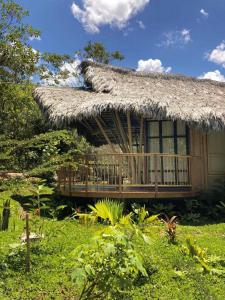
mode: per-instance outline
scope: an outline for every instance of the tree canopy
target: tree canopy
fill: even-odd
[[[102,43],[98,42],[94,42],[89,41],[82,51],[79,51],[77,52],[79,56],[83,59],[90,59],[99,63],[108,64],[114,60],[123,60],[124,58],[123,54],[121,54],[118,50],[113,52],[109,52]]]

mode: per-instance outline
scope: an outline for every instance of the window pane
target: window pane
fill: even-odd
[[[187,155],[186,138],[177,138],[178,154],[185,155]]]
[[[159,137],[159,122],[149,122],[148,125],[148,130],[150,137]]]
[[[158,153],[160,152],[160,148],[159,144],[160,146],[159,142],[159,138],[151,138],[153,139],[149,139],[149,152],[154,153]]]
[[[174,138],[163,138],[163,153],[169,153],[174,154]]]
[[[162,135],[165,136],[173,136],[174,134],[173,126],[173,122],[171,121],[163,121],[162,124]]]
[[[177,121],[177,135],[186,135],[186,126],[185,122],[179,121]]]

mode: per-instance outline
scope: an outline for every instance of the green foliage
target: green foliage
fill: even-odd
[[[76,261],[74,270],[72,277],[78,286],[82,287],[79,299],[90,299],[94,298],[101,299],[126,299],[127,295],[129,295],[129,289],[133,288],[140,276],[149,277],[143,263],[142,258],[135,249],[133,242],[130,239],[124,232],[115,228],[111,228],[106,232],[101,233],[90,245],[79,247],[76,250],[73,254]]]
[[[5,166],[3,165],[6,170],[9,169],[25,172],[31,176],[43,177],[49,180],[52,180],[56,170],[61,166],[70,163],[74,163],[73,155],[86,152],[90,147],[87,143],[84,138],[78,136],[76,131],[70,131],[63,130],[61,131],[54,131],[39,135],[27,140],[19,141],[13,140],[7,140],[0,143],[0,152],[7,154],[10,159],[5,162]]]
[[[154,205],[153,203],[151,210],[152,208],[153,213],[162,214],[170,215],[174,215],[175,213],[175,205],[172,203],[165,203],[167,204],[161,203],[155,203]]]
[[[93,236],[101,230],[105,231],[108,227],[98,224],[84,225],[69,219],[58,221],[54,218],[40,218],[39,224],[31,223],[32,231],[38,231],[39,226],[44,222],[44,237],[40,242],[32,244],[31,251],[32,268],[30,274],[26,274],[24,269],[25,249],[18,246],[20,236],[24,228],[24,221],[19,218],[18,213],[19,207],[18,203],[11,199],[11,213],[9,231],[1,232],[0,243],[0,299],[78,299],[81,290],[71,281],[71,275],[76,257],[72,260],[71,253],[76,247],[85,246],[92,248]],[[223,269],[225,265],[225,241],[224,237],[225,227],[224,223],[200,226],[185,226],[180,224],[178,228],[178,245],[168,245],[162,237],[163,225],[158,222],[150,226],[149,235],[151,243],[145,243],[142,238],[138,238],[131,229],[120,225],[119,231],[125,230],[128,235],[128,241],[132,241],[136,252],[142,255],[144,260],[142,262],[150,278],[140,274],[129,289],[129,294],[124,294],[125,299],[143,300],[152,299],[186,299],[191,300],[214,299],[225,299],[224,282],[224,277],[201,271],[202,267],[192,256],[183,254],[180,250],[179,244],[184,244],[188,235],[194,236],[199,247],[203,249],[207,248],[207,253],[212,253],[213,255],[206,254],[208,264],[215,269]],[[2,192],[0,196],[0,202],[9,198],[11,192]],[[28,194],[32,197],[30,189],[24,187],[21,193],[24,197]],[[60,201],[56,199],[56,207]],[[119,299],[124,299],[121,294]],[[99,258],[95,255],[94,260]],[[42,192],[46,194],[47,190]]]
[[[46,52],[41,55],[40,63],[38,71],[41,80],[47,80],[48,85],[56,85],[60,84],[60,80],[64,80],[71,76],[78,77],[78,73],[76,68],[74,67],[73,73],[71,70],[73,67],[74,59],[69,56],[69,55],[65,54],[61,55],[62,54],[52,53]],[[70,65],[69,70],[64,66]]]
[[[47,128],[42,115],[37,105],[33,100],[32,95],[33,85],[29,84],[24,85],[8,84],[0,83],[0,135],[2,140],[12,139],[13,144],[15,139],[17,140],[31,138],[34,134],[38,134],[44,132]]]
[[[123,215],[123,211],[124,207],[122,202],[118,202],[113,200],[105,199],[107,200],[102,200],[97,202],[94,206],[90,205],[89,206],[89,207],[97,216],[110,224],[114,226],[115,224],[119,222]]]
[[[133,219],[137,224],[138,225],[144,227],[142,226],[148,225],[153,222],[157,220],[159,215],[160,214],[154,215],[149,216],[149,212],[145,209],[145,206],[143,206],[143,207],[136,203],[132,205],[132,209],[134,213]]]
[[[219,261],[221,259],[218,257],[207,257],[207,254],[205,250],[200,247],[199,247],[190,237],[186,239],[186,244],[187,246],[182,248],[183,253],[189,255],[194,258],[197,263],[201,266],[201,269],[200,270],[206,273],[208,273],[225,277],[225,269],[221,269],[216,268],[209,263],[214,263]]]
[[[11,0],[0,0],[0,69],[0,81],[9,81],[18,82],[22,80],[27,79],[34,73],[36,69],[36,65],[39,59],[39,55],[28,43],[29,37],[33,36],[36,37],[40,35],[40,31],[33,29],[31,25],[24,24],[23,21],[24,17],[28,16],[28,12],[22,8],[19,4]]]
[[[118,51],[112,52],[108,52],[103,44],[99,42],[94,42],[94,43],[90,41],[90,42],[85,46],[83,51],[78,51],[77,53],[81,58],[82,59],[86,60],[87,59],[91,59],[99,63],[109,64],[112,60],[123,60],[124,58],[124,56]]]

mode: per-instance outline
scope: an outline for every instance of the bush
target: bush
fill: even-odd
[[[146,269],[145,269],[141,255],[136,251],[133,243],[129,236],[125,232],[112,227],[108,231],[104,232],[89,245],[78,247],[74,253],[76,259],[75,268],[72,277],[75,282],[81,289],[80,299],[89,299],[93,298],[100,299],[127,299],[127,295],[129,294],[129,290],[133,288],[138,278],[143,277],[147,278],[148,276]]]

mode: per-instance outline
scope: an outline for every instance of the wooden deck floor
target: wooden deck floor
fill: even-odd
[[[191,187],[173,187],[167,188],[163,187],[159,188],[156,192],[153,187],[151,188],[136,188],[132,187],[132,188],[123,189],[123,191],[116,190],[112,188],[106,187],[104,189],[100,189],[96,186],[97,187],[87,190],[82,190],[80,186],[80,188],[75,186],[70,188],[63,185],[60,189],[61,195],[73,197],[92,198],[114,198],[118,199],[139,198],[143,198],[147,199],[154,198],[188,198],[197,196],[200,192],[191,190]]]

